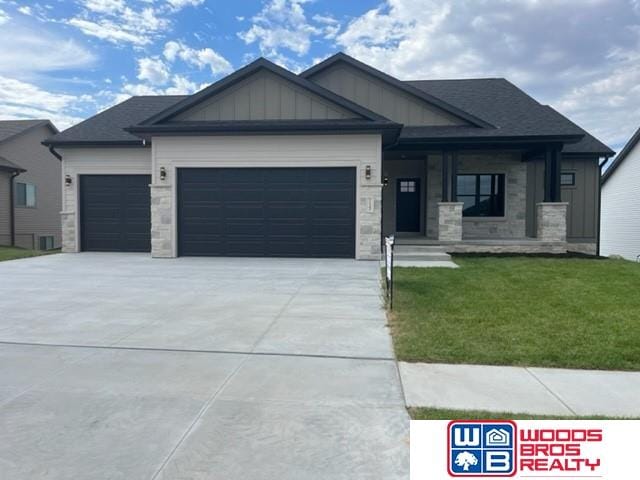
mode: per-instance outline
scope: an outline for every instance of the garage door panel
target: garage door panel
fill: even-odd
[[[328,257],[355,257],[355,168],[181,168],[178,174],[179,254],[184,255]],[[208,209],[199,203],[203,199],[219,199],[215,209]],[[206,241],[207,232],[219,235],[215,240]]]
[[[81,175],[80,180],[81,246],[84,251],[120,251],[143,252],[150,251],[150,197],[149,184],[151,180],[149,175]]]

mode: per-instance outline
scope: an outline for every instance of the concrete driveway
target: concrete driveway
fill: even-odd
[[[0,263],[0,477],[14,480],[44,478],[210,479],[408,479],[408,420],[381,303],[376,263],[341,260],[231,259],[207,258],[153,259],[144,254],[86,254],[48,256]]]

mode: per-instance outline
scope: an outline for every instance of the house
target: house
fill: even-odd
[[[394,234],[407,243],[443,245],[449,251],[502,251],[535,252],[597,251],[599,159],[614,154],[606,145],[548,106],[542,105],[505,79],[400,81],[340,52],[298,75],[260,58],[192,96],[136,96],[45,141],[63,157],[64,190],[62,219],[64,251],[150,251],[155,258],[196,255],[379,258],[382,235]]]
[[[638,129],[604,173],[602,179],[602,207],[601,254],[607,256],[618,256],[635,261],[640,258],[640,129]]]
[[[11,246],[33,249],[49,249],[61,247],[61,226],[60,221],[61,199],[61,163],[41,142],[59,131],[49,120],[0,120],[0,199],[0,245]]]

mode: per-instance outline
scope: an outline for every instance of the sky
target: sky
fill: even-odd
[[[261,55],[297,73],[340,50],[401,79],[506,77],[542,103],[549,104],[618,151],[640,125],[640,0],[211,0],[50,0],[28,1],[0,0],[0,119],[49,118],[62,130],[133,95],[184,94],[196,92]]]

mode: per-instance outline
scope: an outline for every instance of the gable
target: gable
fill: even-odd
[[[469,122],[400,89],[344,62],[341,61],[312,75],[308,79],[331,91],[381,115],[393,121],[409,126],[469,126]]]
[[[362,118],[354,113],[315,94],[265,69],[261,69],[251,75],[219,93],[173,118],[172,121],[232,121],[255,120],[325,120]]]

